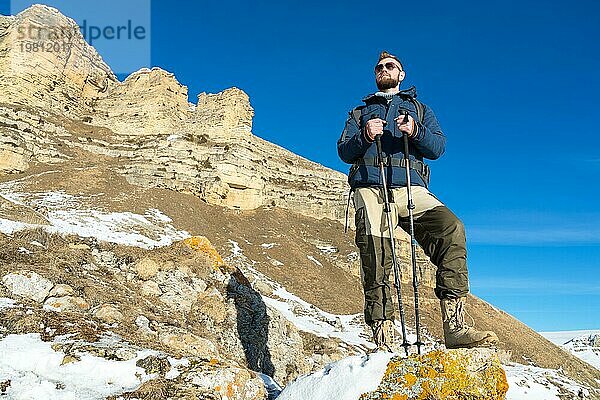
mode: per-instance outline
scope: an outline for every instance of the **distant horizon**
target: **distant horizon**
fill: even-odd
[[[365,94],[374,91],[372,68],[378,53],[382,48],[401,56],[408,74],[404,87],[416,84],[420,99],[433,108],[449,141],[443,158],[429,162],[432,170],[431,190],[461,218],[466,225],[472,293],[507,312],[539,332],[600,330],[600,212],[596,199],[600,197],[600,137],[596,133],[600,59],[600,25],[597,20],[600,4],[593,2],[524,2],[516,8],[505,2],[502,7],[470,1],[458,6],[439,1],[427,5],[407,4],[395,11],[403,27],[393,36],[394,19],[360,3],[255,3],[235,2],[226,7],[210,4],[177,4],[155,0],[151,4],[151,55],[149,63],[134,70],[157,66],[174,74],[179,82],[188,87],[188,102],[202,92],[216,93],[234,86],[246,91],[254,109],[253,134],[313,161],[346,174],[349,166],[338,160],[335,145],[350,109],[358,105]],[[0,5],[0,13],[10,15],[9,3]],[[131,73],[116,73],[121,82]]]

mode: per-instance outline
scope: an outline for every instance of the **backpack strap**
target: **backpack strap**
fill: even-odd
[[[423,103],[414,98],[412,98],[412,100],[416,106],[417,114],[419,120],[422,124],[424,123],[424,119],[425,107]]]
[[[365,106],[361,106],[354,108],[351,112],[351,114],[357,125],[360,127],[360,119],[362,111],[362,110],[364,107]]]
[[[413,97],[408,95],[404,95],[404,97],[414,104],[417,114],[418,119],[421,123],[422,125],[424,122],[425,106],[424,104]]]

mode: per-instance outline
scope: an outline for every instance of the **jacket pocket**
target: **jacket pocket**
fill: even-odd
[[[361,128],[365,126],[366,122],[373,118],[379,117],[377,118],[385,119],[386,110],[382,105],[376,104],[372,104],[367,106],[362,110],[361,117]]]

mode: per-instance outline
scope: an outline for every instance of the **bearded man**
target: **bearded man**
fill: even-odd
[[[351,111],[337,145],[340,159],[352,165],[348,179],[354,194],[356,237],[355,242],[360,251],[362,283],[365,297],[364,314],[366,323],[371,326],[374,341],[378,348],[390,351],[394,338],[394,309],[389,278],[392,266],[390,233],[398,224],[408,233],[409,227],[405,165],[409,163],[411,188],[414,205],[413,213],[415,238],[437,268],[435,294],[440,300],[445,343],[447,348],[488,346],[498,343],[495,332],[477,330],[465,324],[465,305],[469,287],[466,257],[466,238],[463,224],[450,209],[428,190],[429,168],[423,159],[438,159],[445,151],[446,139],[431,108],[416,100],[416,89],[399,90],[406,75],[400,59],[385,51],[380,54],[374,73],[378,91],[364,98],[364,104]],[[375,140],[378,135],[381,142],[386,181],[392,208],[392,230],[388,225],[384,209],[383,188]],[[404,154],[403,133],[409,136],[409,154]]]

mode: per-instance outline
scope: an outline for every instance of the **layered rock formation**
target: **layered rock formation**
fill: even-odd
[[[41,5],[35,5],[12,17],[2,17],[0,24],[0,70],[2,77],[0,84],[1,101],[12,104],[28,105],[52,111],[79,119],[90,105],[92,100],[104,94],[109,86],[119,82],[109,67],[93,47],[89,46],[81,34],[75,21],[63,15],[54,8]]]
[[[173,75],[159,68],[142,68],[120,83],[94,49],[85,42],[74,22],[51,7],[36,5],[11,18],[4,18],[0,28],[0,98],[3,133],[0,145],[4,161],[0,166],[4,172],[23,171],[35,163],[53,163],[77,157],[72,150],[79,148],[91,153],[108,155],[120,161],[118,169],[133,183],[161,187],[194,193],[213,204],[242,209],[252,209],[262,206],[278,206],[320,218],[324,217],[341,220],[344,214],[345,175],[307,160],[251,134],[253,112],[248,96],[241,90],[233,88],[217,94],[199,94],[197,105],[187,102],[187,88],[179,83]],[[22,50],[26,39],[20,39],[19,32],[28,31],[32,25],[45,32],[57,27],[65,27],[73,34],[58,51],[47,52]],[[44,39],[43,43],[52,43],[52,39]]]
[[[141,68],[120,83],[95,50],[85,42],[74,21],[51,7],[36,4],[14,17],[3,17],[0,28],[0,174],[24,172],[37,165],[82,162],[99,155],[132,184],[170,189],[193,194],[211,204],[244,210],[266,207],[280,207],[312,217],[344,221],[348,189],[345,175],[310,161],[251,134],[253,111],[248,96],[240,89],[232,88],[216,94],[200,93],[197,104],[188,103],[187,87],[178,82],[173,74],[158,68]],[[47,33],[60,28],[70,33],[68,40],[60,40],[61,47],[51,52],[22,50],[25,42],[36,42],[33,34],[22,35],[34,26]],[[419,261],[422,281],[430,285],[434,283],[433,269],[421,251]],[[408,248],[405,244],[400,250],[401,257],[408,259]],[[41,43],[59,43],[46,37]],[[409,270],[402,276],[409,280]],[[399,237],[406,236],[398,230]]]

